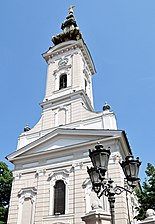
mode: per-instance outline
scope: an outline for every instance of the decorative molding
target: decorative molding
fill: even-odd
[[[61,74],[66,72],[67,74],[69,70],[72,66],[70,63],[70,65],[66,65],[60,66],[55,70],[53,71],[53,75],[57,76],[56,75],[59,73],[61,72],[59,71],[65,70],[62,72],[61,73]]]
[[[38,169],[36,172],[36,176],[39,177],[40,176],[44,176],[46,172],[46,169]]]
[[[59,68],[63,66],[66,66],[69,60],[69,59],[65,57],[66,58],[62,57],[59,61],[58,64]]]
[[[52,215],[54,216],[48,216],[43,218],[43,224],[71,224],[73,219],[73,214],[69,214],[65,215],[66,214],[59,216]]]
[[[17,224],[21,224],[22,214],[23,205],[25,200],[26,199],[30,199],[32,204],[32,210],[31,223],[29,224],[33,224],[34,222],[35,207],[36,199],[37,189],[34,187],[29,187],[27,188],[22,188],[18,193],[19,200],[18,215],[18,219]]]
[[[55,64],[55,62],[49,55],[48,65],[53,64]]]
[[[83,72],[85,75],[90,85],[90,80],[88,72],[86,68],[86,66],[83,70]]]
[[[76,162],[72,164],[72,168],[75,170],[77,170],[82,169],[83,165],[83,162]]]
[[[49,174],[49,180],[50,180],[55,183],[57,180],[63,180],[65,184],[68,184],[68,179],[70,171],[69,171],[65,169],[66,170],[63,170],[52,172]]]
[[[23,199],[28,198],[32,198],[30,199],[34,198],[34,197],[37,193],[37,189],[34,187],[28,187],[26,188],[22,188],[18,193],[18,197],[21,198],[25,198]]]
[[[23,173],[17,172],[13,172],[13,180],[19,180],[21,178],[22,174]]]
[[[57,221],[59,222],[55,222],[52,224],[71,224],[69,222]]]
[[[113,154],[112,152],[111,159],[112,159],[114,163],[118,163],[121,162],[122,158],[121,154],[118,152],[114,152]]]

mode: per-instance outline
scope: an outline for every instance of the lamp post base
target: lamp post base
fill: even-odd
[[[82,217],[82,221],[83,221],[87,224],[111,224],[111,215],[107,213],[103,212],[103,210],[101,209],[96,209],[98,210],[93,210],[84,216]]]
[[[141,221],[140,224],[155,224],[155,215],[154,217],[150,217],[145,219],[146,220]]]

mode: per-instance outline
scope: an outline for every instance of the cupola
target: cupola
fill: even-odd
[[[82,39],[82,35],[77,24],[73,14],[73,10],[74,6],[70,6],[69,10],[69,14],[66,18],[66,20],[62,23],[61,28],[63,31],[63,32],[52,37],[52,42],[56,45],[61,43],[64,42],[71,40],[77,40]]]

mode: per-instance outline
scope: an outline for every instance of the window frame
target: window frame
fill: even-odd
[[[67,73],[64,73],[60,75],[59,80],[59,90],[67,88]]]
[[[49,211],[49,215],[55,215],[54,212],[54,188],[56,181],[61,180],[64,182],[65,186],[65,213],[61,215],[64,215],[69,213],[69,193],[68,189],[69,179],[69,171],[67,170],[63,170],[61,171],[50,172],[52,173],[49,175],[50,185],[50,198]]]
[[[34,187],[28,187],[26,188],[21,188],[21,189],[18,193],[19,202],[18,209],[18,215],[17,224],[20,224],[21,223],[23,208],[24,200],[26,199],[30,199],[32,204],[31,219],[31,224],[35,223],[34,222],[35,210],[36,199],[37,189]]]
[[[54,215],[60,215],[65,214],[65,202],[66,186],[63,180],[58,180],[55,182],[54,189]]]

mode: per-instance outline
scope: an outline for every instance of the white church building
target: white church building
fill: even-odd
[[[54,36],[52,39],[54,45],[42,55],[47,63],[47,79],[45,96],[41,104],[42,110],[42,114],[40,120],[32,129],[26,127],[19,137],[16,151],[7,156],[8,160],[14,164],[13,180],[8,220],[7,224],[96,224],[110,224],[111,217],[107,198],[104,196],[99,199],[93,191],[87,170],[87,166],[91,167],[91,162],[88,154],[88,150],[93,148],[99,142],[106,147],[110,147],[111,153],[108,169],[108,176],[112,178],[117,185],[124,186],[124,175],[119,162],[124,159],[127,155],[132,154],[125,131],[117,129],[116,118],[114,113],[110,110],[110,106],[106,103],[103,107],[103,111],[99,112],[94,112],[92,85],[92,77],[95,72],[95,67],[90,53],[75,20],[72,8],[69,8],[69,14],[61,25],[62,32]],[[128,214],[129,212],[132,223],[138,223],[133,218],[135,214],[136,201],[133,194],[129,195],[123,193],[116,197],[115,209],[116,219],[116,224],[128,224]],[[129,202],[129,206],[127,206],[127,198]]]

